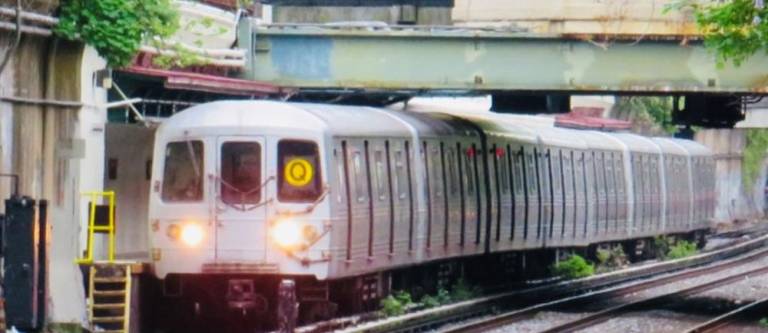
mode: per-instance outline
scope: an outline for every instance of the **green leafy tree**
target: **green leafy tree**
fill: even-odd
[[[652,127],[655,131],[664,132],[668,134],[673,134],[677,129],[673,122],[672,113],[674,100],[672,97],[658,96],[621,96],[614,107],[618,118],[632,121],[635,125]]]
[[[179,27],[179,20],[178,15],[170,0],[67,0],[62,3],[59,19],[59,23],[55,30],[58,35],[71,40],[80,39],[92,46],[105,58],[111,67],[122,67],[129,64],[138,51],[143,42],[151,42],[171,36]]]
[[[696,23],[704,37],[704,42],[707,47],[715,51],[717,58],[718,65],[722,66],[729,61],[738,66],[758,51],[768,52],[768,9],[756,5],[753,0],[733,0],[722,2],[709,1],[705,2],[694,0],[678,0],[667,7],[665,11],[674,10],[692,10]]]

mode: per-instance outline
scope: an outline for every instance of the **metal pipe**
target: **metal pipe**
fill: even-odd
[[[84,104],[80,102],[72,101],[65,101],[44,99],[30,98],[14,96],[0,96],[0,101],[22,104],[39,105],[52,106],[72,108],[79,108],[84,106]]]
[[[140,98],[134,98],[126,100],[111,102],[104,105],[103,105],[106,109],[129,106],[127,105],[132,104],[141,103],[144,101]]]
[[[234,67],[241,68],[245,67],[245,58],[235,59],[225,59],[213,58],[208,56],[197,54],[201,60],[209,64],[226,67]],[[171,50],[157,49],[159,48],[148,46],[143,46],[139,49],[143,52],[154,54],[158,54],[168,56],[179,56],[178,52]]]
[[[143,116],[135,106],[133,103],[128,103],[127,105],[137,118],[139,120],[142,122],[146,122],[145,118]],[[130,100],[124,92],[120,89],[118,85],[113,83],[113,87],[120,96],[125,100]]]
[[[17,0],[15,12],[16,18],[14,27],[16,32],[14,42],[7,50],[4,57],[0,63],[0,75],[2,73],[21,42],[22,26],[22,16],[21,18],[22,7],[21,0]]]
[[[157,45],[145,45],[145,47],[151,47],[159,50],[163,49],[163,46],[172,46],[181,48],[193,53],[213,57],[227,57],[244,58],[246,50],[242,49],[212,48],[204,48],[193,46],[177,41],[167,41],[163,40],[158,37],[155,37],[154,41],[158,43]]]
[[[27,11],[21,11],[21,16],[24,20],[37,23],[43,24],[49,26],[53,26],[58,24],[59,20],[51,16],[36,13]],[[7,7],[0,6],[0,15],[12,17],[16,17],[16,9]]]
[[[21,25],[21,32],[36,35],[43,36],[47,37],[52,35],[52,31],[50,29],[39,27],[25,25]],[[5,30],[16,31],[17,29],[16,25],[12,23],[0,21],[0,29]]]

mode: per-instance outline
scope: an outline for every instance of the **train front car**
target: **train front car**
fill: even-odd
[[[278,284],[285,278],[306,280],[323,279],[327,273],[329,207],[325,198],[329,191],[326,180],[324,123],[303,111],[285,104],[270,102],[216,102],[193,107],[170,118],[159,127],[156,136],[149,217],[152,258],[160,296],[152,315],[183,331],[212,330],[202,324],[253,326],[274,322]]]

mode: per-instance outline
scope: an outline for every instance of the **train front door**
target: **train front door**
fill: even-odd
[[[265,186],[273,179],[266,177],[265,161],[266,149],[264,137],[254,136],[237,136],[235,137],[219,137],[217,144],[217,177],[215,214],[217,226],[216,231],[216,261],[231,263],[259,263],[266,261],[267,238],[266,229],[266,207],[269,200],[266,196]]]

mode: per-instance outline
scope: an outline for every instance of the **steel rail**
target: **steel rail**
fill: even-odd
[[[738,282],[749,277],[768,274],[768,267],[763,267],[743,273],[733,274],[723,278],[701,284],[688,288],[660,295],[646,298],[606,309],[586,316],[579,319],[556,326],[540,332],[541,333],[548,333],[571,332],[599,324],[621,315],[634,311],[651,308],[660,304],[672,301],[676,298],[689,296]]]
[[[747,304],[715,318],[686,330],[685,333],[699,333],[714,332],[726,326],[739,319],[751,314],[756,313],[759,311],[763,311],[768,308],[768,297],[752,302]]]
[[[662,274],[671,274],[696,267],[702,267],[721,260],[744,257],[754,255],[753,251],[765,248],[768,244],[768,235],[762,234],[757,238],[686,258],[644,265],[597,275],[583,279],[546,284],[525,289],[501,292],[466,301],[408,313],[404,315],[380,319],[373,312],[332,319],[313,323],[297,328],[297,333],[314,333],[334,331],[349,332],[410,332],[438,328],[443,331],[445,325],[483,316],[491,316],[485,319],[463,324],[458,328],[447,328],[449,332],[461,332],[481,323],[486,323],[498,317],[510,315],[509,309],[519,309],[528,304],[567,297],[599,289],[606,290],[619,284],[646,279]],[[500,315],[496,315],[501,311],[506,311]]]
[[[752,261],[768,254],[768,249],[762,249],[746,255],[709,266],[692,269],[633,283],[629,285],[615,287],[588,294],[574,296],[539,304],[469,323],[445,330],[444,332],[456,333],[461,332],[482,332],[533,317],[540,312],[561,307],[587,303],[601,298],[610,297],[614,298],[625,295],[694,277],[717,272]]]

